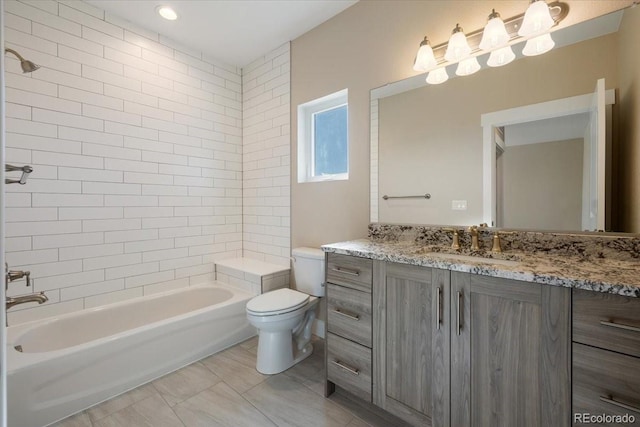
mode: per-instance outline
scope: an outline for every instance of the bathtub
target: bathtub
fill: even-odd
[[[215,282],[139,298],[7,328],[7,383],[8,425],[15,427],[40,427],[48,425],[255,335],[256,331],[248,322],[244,306],[254,296],[247,292]]]

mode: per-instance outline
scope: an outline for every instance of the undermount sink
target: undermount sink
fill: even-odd
[[[491,258],[485,258],[477,256],[444,253],[438,252],[430,252],[423,255],[434,258],[438,258],[451,260],[464,261],[475,263],[509,266],[513,267],[518,265],[521,263],[519,261],[511,260],[507,260]]]

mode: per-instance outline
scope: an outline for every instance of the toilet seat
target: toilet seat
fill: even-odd
[[[246,309],[249,314],[256,316],[274,316],[291,312],[307,305],[309,301],[309,295],[290,289],[286,288],[265,293],[254,298],[247,303]]]

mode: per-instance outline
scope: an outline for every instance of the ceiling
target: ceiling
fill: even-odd
[[[506,126],[505,129],[505,143],[507,147],[521,145],[578,139],[583,139],[588,128],[590,117],[589,113],[583,113],[574,115],[558,117]]]
[[[296,38],[329,19],[357,2],[357,0],[108,0],[86,0],[88,3],[127,20],[143,28],[163,35],[195,50],[203,52],[213,58],[228,64],[242,67],[283,44]],[[172,7],[180,17],[175,21],[167,21],[159,16],[155,9],[160,5]]]

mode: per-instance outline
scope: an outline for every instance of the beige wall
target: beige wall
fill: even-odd
[[[617,208],[619,212],[618,218],[620,222],[619,229],[640,234],[640,97],[640,55],[638,55],[638,47],[640,43],[640,8],[636,7],[625,12],[621,25],[619,33],[621,40],[619,48],[619,107],[620,116],[619,127],[619,151],[617,174],[619,183]]]
[[[379,222],[465,225],[482,222],[482,129],[480,121],[481,114],[593,92],[596,80],[605,77],[607,88],[617,87],[617,36],[613,34],[554,50],[543,56],[522,59],[499,69],[485,69],[470,77],[453,79],[442,85],[423,87],[379,100],[379,193],[393,195],[431,193],[431,200],[397,200],[379,201]],[[468,208],[464,211],[450,209],[452,200],[466,200]],[[540,228],[541,223],[535,222],[527,227],[523,225],[508,225],[509,227]],[[575,231],[581,229],[579,220],[576,228],[560,228]],[[558,229],[558,226],[548,227],[543,229]]]
[[[366,228],[369,221],[369,92],[372,88],[417,74],[411,68],[418,44],[426,32],[436,45],[446,40],[457,21],[469,31],[481,28],[495,2],[483,1],[361,1],[292,42],[291,122],[292,130],[292,247],[304,245],[311,246],[366,236]],[[350,177],[348,181],[297,184],[296,180],[297,148],[296,131],[297,127],[296,108],[300,104],[344,88],[349,88]],[[628,5],[632,1],[567,1],[572,11],[562,25],[568,25]],[[526,1],[500,1],[499,12],[506,18],[523,12]]]
[[[507,228],[523,228],[547,230],[562,230],[573,231],[581,229],[582,213],[583,155],[584,139],[576,139],[565,141],[560,141],[513,146],[508,146],[502,156],[504,201],[503,205],[503,221],[501,226]]]

